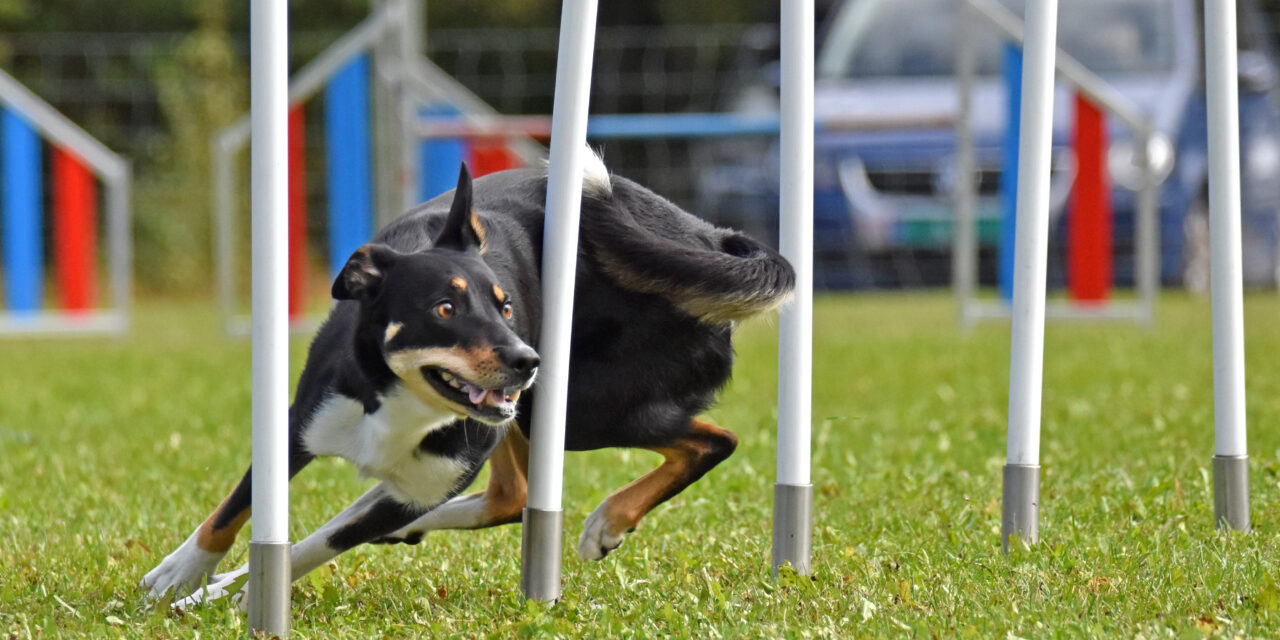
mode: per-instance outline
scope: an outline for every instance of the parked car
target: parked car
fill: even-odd
[[[876,128],[820,129],[815,141],[815,243],[818,283],[836,287],[944,283],[952,234],[955,135],[948,121],[956,112],[955,51],[961,0],[851,0],[836,8],[826,25],[818,53],[815,110],[819,122],[879,122]],[[1058,45],[1152,117],[1158,133],[1149,152],[1160,180],[1160,266],[1162,281],[1201,289],[1207,286],[1208,263],[1206,111],[1203,72],[1201,3],[1194,0],[1074,0],[1059,4]],[[1239,0],[1240,117],[1245,279],[1255,286],[1277,281],[1277,217],[1280,212],[1280,109],[1275,46],[1255,0]],[[979,173],[979,235],[987,281],[998,235],[1001,142],[1005,128],[1007,93],[1000,79],[1001,42],[993,30],[980,26],[974,35],[980,73],[973,92],[973,122]],[[1137,172],[1132,134],[1113,118],[1108,120],[1117,279],[1133,280],[1133,228]],[[1062,218],[1075,164],[1070,151],[1071,103],[1069,90],[1060,84],[1055,95],[1052,195],[1055,255],[1062,259]],[[752,185],[756,197],[776,204],[776,184],[760,186],[758,178]],[[1023,0],[999,0],[1017,15],[1022,13]],[[759,207],[761,215],[777,217],[769,207]],[[737,193],[738,203],[753,194]],[[902,123],[885,125],[888,116]]]

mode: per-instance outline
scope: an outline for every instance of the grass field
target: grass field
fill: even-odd
[[[1208,301],[1170,296],[1162,303],[1154,331],[1123,325],[1051,325],[1047,335],[1043,438],[1042,544],[1002,556],[999,535],[1008,363],[1008,326],[992,325],[961,333],[947,296],[823,297],[817,301],[814,408],[815,568],[813,577],[768,577],[777,352],[774,326],[760,321],[740,329],[737,374],[709,418],[738,432],[742,445],[729,461],[649,517],[620,549],[600,564],[584,563],[572,551],[583,519],[606,494],[656,465],[657,457],[644,452],[602,451],[567,458],[564,599],[554,606],[523,603],[518,595],[520,527],[431,534],[419,547],[362,547],[294,586],[295,638],[584,636],[589,637],[1009,637],[1276,637],[1280,632],[1280,330],[1280,299],[1273,293],[1250,296],[1246,301],[1253,535],[1218,533],[1211,522],[1212,380]],[[154,302],[141,305],[128,340],[4,341],[0,383],[0,635],[7,637],[231,637],[244,631],[244,617],[222,603],[184,613],[148,610],[136,585],[143,574],[183,539],[237,479],[248,459],[249,346],[225,337],[206,306]],[[299,541],[366,486],[344,462],[315,463],[293,483],[292,539]],[[246,556],[243,535],[224,566],[237,566]],[[296,369],[306,344],[299,340],[293,350]]]

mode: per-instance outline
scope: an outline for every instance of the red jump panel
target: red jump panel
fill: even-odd
[[[60,305],[66,312],[74,314],[88,312],[95,305],[97,276],[97,244],[96,240],[97,192],[94,177],[79,158],[68,150],[56,148],[52,156],[54,260],[59,287]]]
[[[1109,299],[1113,280],[1113,227],[1107,161],[1107,135],[1105,114],[1078,92],[1075,97],[1075,128],[1073,136],[1073,148],[1076,161],[1076,176],[1070,201],[1067,224],[1067,277],[1070,296],[1073,301],[1088,303],[1102,302]]]
[[[301,105],[290,110],[288,121],[288,164],[289,178],[288,231],[289,245],[288,312],[291,319],[299,318],[306,311],[308,253],[307,248],[307,196],[305,142],[305,123],[303,109]]]
[[[473,140],[468,143],[468,165],[474,177],[478,177],[492,173],[521,166],[520,160],[502,143],[488,142]]]

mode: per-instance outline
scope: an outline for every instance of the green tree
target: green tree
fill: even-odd
[[[160,289],[175,289],[196,282],[208,282],[210,237],[209,210],[211,144],[213,136],[247,108],[245,89],[246,72],[238,61],[227,30],[227,0],[199,0],[186,4],[197,25],[171,55],[158,64],[153,74],[160,105],[170,133],[169,142],[161,152],[164,157],[145,175],[139,176],[136,230],[138,246],[138,274],[144,283]]]

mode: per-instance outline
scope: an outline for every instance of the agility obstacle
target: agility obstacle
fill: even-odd
[[[1020,170],[1016,196],[1016,230],[1013,274],[1011,350],[1007,453],[1003,484],[1002,540],[1006,550],[1012,535],[1034,542],[1038,537],[1039,484],[1039,434],[1043,365],[1043,343],[1049,226],[1049,199],[1057,5],[1057,0],[1044,0],[1028,4],[1026,11],[1025,59],[1022,68],[1022,92],[1020,102],[1020,144],[1017,158]]]
[[[1155,132],[1151,119],[1107,83],[1055,46],[1050,73],[1050,91],[1055,74],[1073,88],[1073,123],[1070,148],[1074,166],[1056,167],[1059,177],[1049,183],[1047,211],[1066,210],[1066,256],[1067,300],[1048,302],[1045,315],[1052,318],[1130,320],[1145,324],[1152,323],[1159,282],[1156,179],[1149,155]],[[990,25],[1006,39],[1001,78],[1007,97],[1007,116],[1000,156],[1000,239],[997,251],[998,300],[983,300],[978,297],[976,214],[977,206],[976,181],[959,179],[955,193],[956,232],[953,236],[953,282],[961,323],[966,326],[982,320],[1010,318],[1013,297],[1017,230],[1017,198],[1025,165],[1018,160],[1026,129],[1021,122],[1026,78],[1023,25],[1017,16],[992,0],[965,0],[957,65],[959,111],[956,121],[956,175],[973,176],[976,168],[971,112],[977,65],[972,42],[976,28]],[[1113,233],[1106,137],[1108,116],[1133,132],[1135,167],[1140,174],[1135,206],[1134,264],[1136,300],[1113,301]]]
[[[523,513],[521,589],[526,598],[536,601],[552,601],[560,598],[563,520],[561,501],[573,299],[577,259],[579,215],[586,148],[586,129],[597,10],[597,0],[563,0],[559,41],[543,242],[542,286],[544,291],[539,349],[541,357],[538,398],[531,421],[527,502]]]
[[[1007,551],[1014,537],[1032,545],[1039,539],[1040,476],[1039,460],[1048,241],[1050,162],[1055,65],[1062,72],[1063,55],[1055,46],[1057,0],[1046,0],[1027,4],[1025,53],[1021,75],[1019,169],[1016,198],[1016,240],[1013,260],[1011,353],[1006,466],[1003,472],[1002,513],[1002,543]],[[1234,0],[1206,0],[1206,76],[1210,154],[1210,204],[1215,416],[1214,517],[1218,527],[1247,531],[1250,527],[1244,393],[1238,105]],[[1080,147],[1099,144],[1097,114],[1087,114],[1091,121],[1077,133]],[[1000,17],[986,0],[966,0],[985,15]],[[1141,128],[1140,147],[1149,140],[1149,128]],[[971,54],[962,52],[962,64],[971,64]],[[1149,171],[1144,181],[1151,184]]]
[[[1077,88],[1073,97],[1072,157],[1075,161],[1067,214],[1067,286],[1070,300],[1076,303],[1101,303],[1109,299],[1112,282],[1112,213],[1110,203],[1110,187],[1107,169],[1105,112]],[[1004,45],[1003,82],[1005,87],[1007,116],[1002,148],[1001,179],[1000,183],[1001,229],[998,251],[998,284],[1001,296],[1006,301],[1012,300],[1016,227],[1016,198],[1019,167],[1020,107],[1023,63],[1021,48],[1010,41]]]
[[[362,51],[406,10],[406,0],[385,3],[383,13],[377,13],[288,82],[286,72],[287,16],[285,0],[253,0],[251,12],[251,120],[223,132],[215,146],[215,208],[219,216],[218,249],[225,296],[229,293],[234,181],[231,153],[253,136],[252,165],[253,508],[256,515],[249,564],[249,633],[285,636],[289,632],[289,569],[287,445],[289,295],[290,247],[297,244],[305,215],[305,186],[300,178],[305,122],[297,106],[332,78],[341,78],[326,102],[347,100],[345,118],[329,118],[330,147],[340,147],[358,176],[344,176],[338,199],[358,209],[368,203],[366,139],[348,130],[368,113],[360,101],[367,78]],[[552,130],[544,243],[544,323],[540,340],[542,359],[539,397],[531,427],[529,488],[524,517],[521,588],[528,599],[544,601],[559,598],[563,523],[561,503],[574,278],[596,10],[596,0],[564,1]],[[809,468],[812,317],[812,234],[814,1],[785,3],[782,13],[784,100],[781,122],[782,166],[782,251],[797,271],[796,300],[783,311],[780,324],[778,479],[775,488],[773,566],[809,573],[812,497]],[[510,161],[487,147],[497,163]],[[339,133],[337,122],[349,125]]]
[[[251,150],[252,306],[252,456],[251,501],[255,521],[249,548],[249,633],[255,637],[287,636],[290,628],[291,546],[288,535],[288,423],[289,403],[288,314],[290,227],[289,141],[290,125],[287,91],[287,0],[252,0],[250,9],[251,73],[251,133],[254,143]]]
[[[0,335],[40,333],[117,333],[127,330],[131,261],[129,202],[130,166],[122,159],[4,72],[0,71],[0,224],[0,268],[3,272],[3,308],[0,312]],[[98,274],[100,249],[105,249],[109,295],[102,295],[102,277]],[[103,230],[99,233],[99,180],[105,188]],[[44,176],[45,157],[51,170]],[[46,237],[52,251],[46,257]],[[43,193],[51,194],[46,203]]]
[[[561,502],[570,335],[582,172],[588,125],[587,110],[596,13],[596,0],[566,0],[563,8],[554,105],[544,240],[544,323],[540,344],[543,362],[530,436],[529,493],[523,516],[522,591],[532,601],[550,601],[559,597],[563,522]],[[782,78],[781,151],[781,248],[798,273],[795,300],[782,311],[780,319],[778,474],[775,486],[773,571],[787,564],[804,575],[810,571],[812,492],[810,470],[812,299],[812,244],[814,9],[812,0],[784,3],[781,18]]]
[[[1215,427],[1215,455],[1213,459],[1214,515],[1217,526],[1242,531],[1251,530],[1245,404],[1240,158],[1236,16],[1236,0],[1206,0],[1204,13],[1206,22],[1205,53],[1209,155],[1209,192],[1211,247],[1211,278]]]
[[[813,256],[815,9],[813,0],[797,0],[781,4],[781,108],[782,128],[780,134],[780,252],[795,268],[796,282],[794,300],[779,312],[779,386],[777,448],[777,473],[774,496],[772,567],[775,578],[780,568],[788,565],[803,576],[811,573],[812,485],[810,481],[811,443]]]
[[[452,188],[459,162],[468,160],[475,176],[536,161],[544,154],[524,137],[505,141],[425,140],[389,152],[379,147],[379,139],[410,140],[412,122],[429,113],[447,113],[464,120],[497,113],[418,54],[411,43],[417,26],[414,0],[392,0],[380,4],[369,16],[296,73],[288,82],[289,264],[289,318],[292,331],[310,332],[323,315],[311,312],[309,272],[313,258],[309,249],[310,229],[315,222],[308,210],[309,189],[325,189],[327,241],[320,257],[332,279],[351,254],[381,225],[411,206]],[[250,320],[243,310],[237,270],[242,232],[237,215],[237,155],[249,144],[251,123],[247,116],[217,134],[213,147],[214,250],[220,305],[228,331],[236,335],[249,334]],[[314,98],[322,114],[324,180],[308,180],[307,107]],[[397,96],[398,108],[378,110],[378,95]],[[398,178],[394,188],[382,188],[376,176],[386,173]],[[377,115],[388,110],[400,116],[383,120]],[[395,68],[393,77],[376,71]]]

